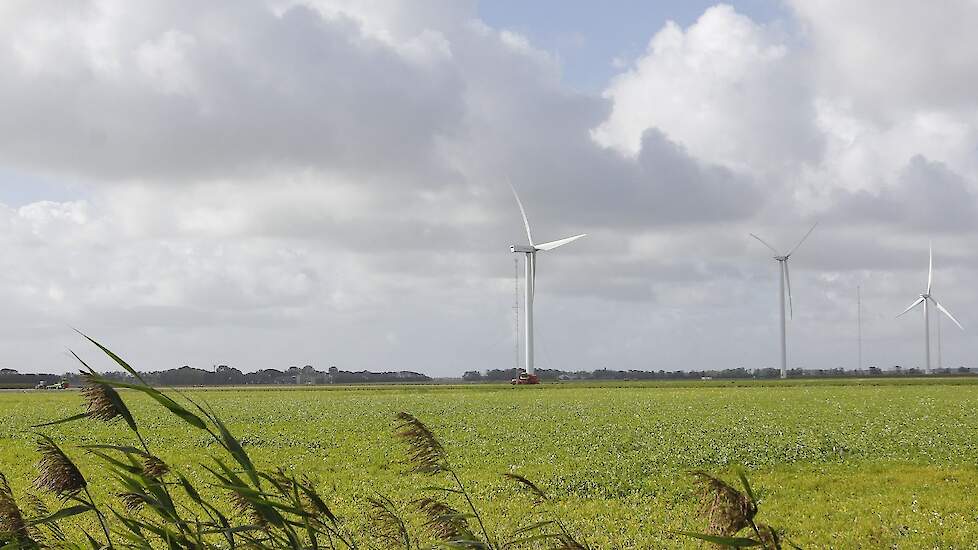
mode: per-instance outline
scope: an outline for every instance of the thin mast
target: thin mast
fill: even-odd
[[[514,306],[513,306],[515,321],[515,367],[518,372],[520,366],[520,337],[519,290],[519,260],[518,256],[514,256]]]

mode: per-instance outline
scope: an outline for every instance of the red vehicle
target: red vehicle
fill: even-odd
[[[518,378],[511,379],[511,384],[515,385],[534,384],[539,384],[540,382],[538,375],[531,375],[523,371]]]

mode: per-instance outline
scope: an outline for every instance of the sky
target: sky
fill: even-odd
[[[934,294],[966,327],[941,324],[943,365],[977,367],[978,261],[978,3],[970,0],[929,3],[884,1],[608,2],[417,0],[245,0],[232,2],[14,1],[0,3],[0,367],[33,373],[75,370],[68,348],[108,369],[73,327],[101,341],[142,370],[225,364],[247,371],[307,364],[351,370],[414,370],[438,377],[516,365],[514,258],[508,247],[527,239],[507,181],[519,189],[538,242],[588,232],[587,238],[539,256],[535,312],[537,367],[571,370],[757,368],[778,366],[778,267],[769,250],[748,235],[754,232],[779,249],[790,249],[816,221],[819,226],[790,260],[794,313],[788,324],[789,368],[857,367],[856,290],[862,288],[863,366],[922,366],[924,324],[919,310],[896,318],[926,287],[929,242],[934,247]]]

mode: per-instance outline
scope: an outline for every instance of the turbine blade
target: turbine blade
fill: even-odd
[[[943,313],[962,330],[964,330],[962,325],[955,319],[951,313],[940,304],[937,300],[932,297],[931,299],[939,311]]]
[[[525,228],[529,243],[532,247],[534,245],[528,220],[524,207],[516,190],[510,181],[510,186],[519,208]]]
[[[527,254],[527,259],[530,263],[530,281],[528,281],[530,294],[530,300],[532,304],[535,294],[535,280],[536,270],[535,253]]]
[[[787,259],[783,261],[784,267],[784,274],[786,283],[789,311],[790,317],[793,318],[793,309],[791,287],[789,270],[788,263]]]
[[[818,224],[818,222],[816,222],[803,237],[786,255],[789,256],[795,252],[809,236],[814,230]]]
[[[908,307],[902,312],[895,317],[899,317],[905,314],[915,307],[919,304],[923,302],[925,299],[924,297],[920,297],[915,301]]]
[[[927,294],[930,294],[931,289],[932,285],[933,263],[933,259],[932,244],[929,244],[929,262],[928,275],[927,290]]]
[[[750,232],[750,236],[754,238],[760,242],[768,248],[777,255],[781,254],[772,246],[756,235]]]
[[[534,245],[536,249],[547,251],[552,250],[559,247],[574,241],[587,235],[588,234],[580,234],[578,235],[554,241],[543,243],[538,245]]]

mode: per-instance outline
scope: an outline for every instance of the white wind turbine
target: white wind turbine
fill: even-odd
[[[540,251],[550,251],[587,235],[582,234],[562,239],[538,244],[534,244],[526,212],[515,188],[510,185],[519,207],[528,239],[529,245],[513,245],[510,250],[514,253],[523,253],[525,258],[524,310],[525,314],[524,327],[525,333],[524,356],[526,372],[530,383],[536,383],[538,379],[535,374],[533,359],[534,350],[533,339],[533,302],[535,291],[536,253]]]
[[[930,346],[930,317],[929,306],[931,302],[940,312],[944,314],[962,330],[964,330],[962,325],[957,321],[949,311],[945,308],[932,296],[931,292],[933,277],[933,260],[932,245],[929,248],[929,256],[928,279],[926,291],[919,295],[918,299],[896,317],[899,317],[905,314],[921,303],[923,304],[924,319],[925,327],[925,373],[930,375],[931,371]]]
[[[817,225],[817,221],[796,245],[787,254],[782,254],[772,246],[753,233],[749,234],[775,253],[774,259],[779,262],[780,280],[779,307],[780,317],[780,326],[781,378],[787,378],[786,326],[785,311],[785,288],[787,284],[787,303],[790,314],[793,318],[793,311],[788,263],[788,259],[801,245],[808,237]]]

